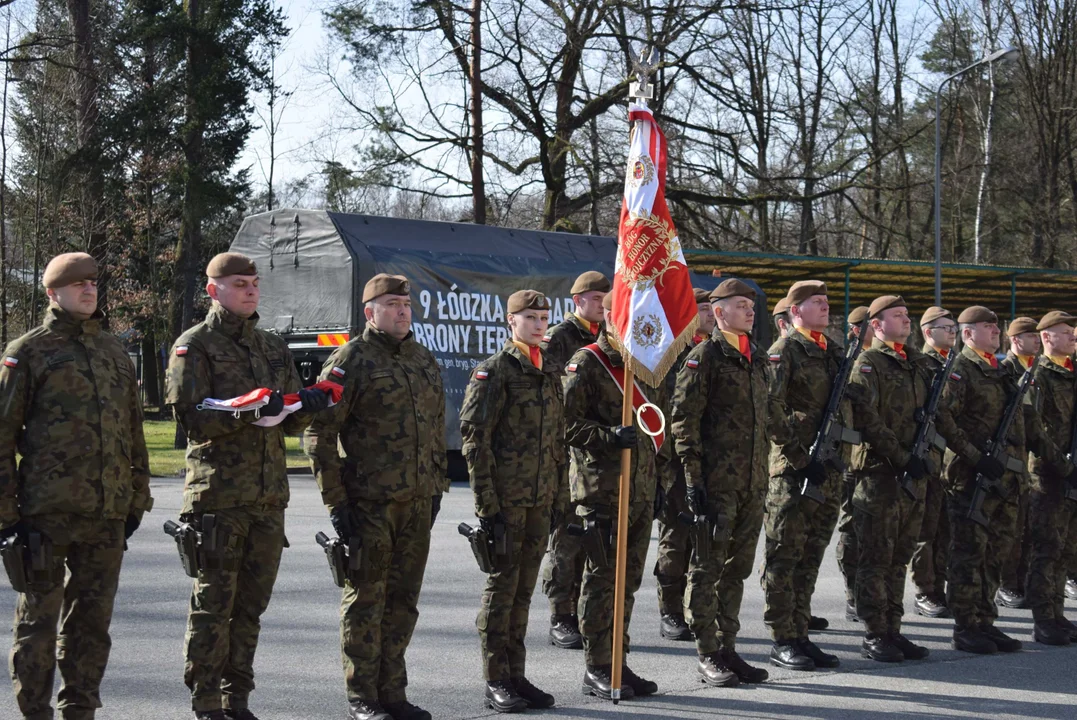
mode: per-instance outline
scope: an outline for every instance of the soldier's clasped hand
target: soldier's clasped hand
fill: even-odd
[[[267,404],[262,409],[260,415],[263,417],[274,417],[283,412],[284,406],[283,396],[280,392],[274,391],[270,396]]]
[[[705,487],[701,485],[693,485],[687,487],[687,499],[689,507],[693,514],[700,516],[707,514],[708,500],[707,492]]]
[[[346,503],[335,506],[330,512],[330,519],[334,530],[340,538],[346,542],[350,540],[357,531],[355,519],[350,505]]]
[[[635,427],[630,425],[628,426],[620,425],[612,428],[611,431],[615,446],[624,449],[634,448],[637,444],[638,434]]]
[[[314,413],[322,411],[328,408],[330,397],[328,393],[318,388],[305,388],[298,391],[298,395],[302,405],[302,411],[310,413]]]

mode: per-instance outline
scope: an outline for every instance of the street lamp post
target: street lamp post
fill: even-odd
[[[934,221],[935,241],[934,269],[935,275],[934,284],[935,306],[942,306],[941,277],[941,113],[941,92],[949,82],[979,67],[1002,60],[1007,61],[1015,59],[1020,53],[1016,48],[1009,47],[996,51],[990,55],[948,76],[938,85],[935,95],[935,148]]]

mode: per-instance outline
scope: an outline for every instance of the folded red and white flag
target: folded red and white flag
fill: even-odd
[[[206,398],[196,408],[200,410],[215,410],[235,413],[257,411],[266,406],[273,391],[267,388],[258,388],[243,395],[227,399]],[[283,421],[288,415],[301,409],[302,405],[298,393],[288,393],[283,396],[284,408],[282,412],[275,416],[260,417],[254,424],[264,427],[272,427]],[[340,384],[329,381],[321,381],[307,388],[322,390],[330,395],[329,406],[333,406],[341,400],[343,388]]]

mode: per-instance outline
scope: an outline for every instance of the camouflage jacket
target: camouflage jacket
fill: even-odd
[[[1023,411],[1026,437],[1025,448],[1028,452],[1034,452],[1043,457],[1049,456],[1053,458],[1057,455],[1056,448],[1050,448],[1042,418],[1043,400],[1041,390],[1038,385],[1039,375],[1037,371],[1036,379],[1023,400]],[[1000,367],[1007,369],[1012,375],[1015,382],[1019,382],[1026,369],[1015,354],[1011,350],[1000,363]],[[1047,358],[1040,356],[1039,366],[1051,364]],[[1030,465],[1025,474],[1026,484],[1031,482]]]
[[[591,332],[588,322],[571,313],[566,313],[565,318],[562,322],[549,329],[540,346],[543,351],[545,357],[551,360],[562,369],[566,366],[574,353],[581,348],[596,341],[596,335]],[[600,333],[603,325],[599,323]]]
[[[942,404],[947,407],[954,421],[953,437],[947,436],[948,444],[944,480],[950,489],[959,492],[976,477],[974,466],[986,444],[994,435],[1010,399],[1016,391],[1016,383],[1011,372],[1003,366],[993,368],[971,348],[966,346],[960,352],[944,391]],[[1011,426],[1004,451],[1014,458],[1025,462],[1025,435],[1023,413],[1018,412]],[[1003,479],[1011,490],[1017,490],[1024,482],[1023,477],[1008,471]]]
[[[891,481],[877,489],[884,495],[896,497],[898,486],[892,479],[900,474],[910,458],[910,452],[919,428],[919,411],[927,402],[937,369],[937,362],[909,346],[904,346],[905,358],[881,340],[875,339],[871,347],[862,352],[855,363],[851,382],[862,388],[862,403],[857,405],[856,417],[857,427],[863,434],[863,444],[853,447],[851,468],[859,475],[881,476]],[[935,421],[938,432],[945,438],[954,435],[954,426],[948,410],[941,402]]]
[[[511,340],[503,348],[473,370],[460,413],[463,454],[468,464],[470,482],[475,498],[476,514],[488,518],[503,508],[552,505],[560,494],[567,461],[563,440],[565,434],[562,367],[543,357],[543,370],[536,369]]]
[[[623,394],[600,361],[587,350],[581,349],[572,358],[567,368],[568,378],[565,387],[566,440],[570,448],[570,479],[573,501],[586,506],[610,506],[617,502],[621,464],[621,449],[615,446],[611,430],[621,424]],[[652,439],[638,429],[638,442],[632,453],[630,503],[653,502],[658,481],[668,488],[672,483],[672,450],[667,427],[665,441],[657,454]],[[639,382],[649,401],[661,408],[669,408],[664,388],[653,388]],[[622,356],[611,346],[604,331],[596,342],[617,368],[623,366]]]
[[[715,329],[710,337],[694,347],[676,373],[676,384],[672,399],[671,423],[672,439],[689,486],[703,485],[712,492],[723,486],[754,489],[762,492],[766,489],[769,443],[767,435],[768,400],[766,372],[767,356],[753,343],[751,361],[731,345],[719,329]]]
[[[809,452],[819,428],[830,397],[832,382],[844,358],[844,350],[829,337],[825,351],[800,333],[793,331],[789,337],[778,339],[769,349],[768,430],[772,444],[769,462],[770,475],[774,477],[803,469],[809,461]],[[847,398],[842,405],[843,425],[853,428],[851,404]],[[843,449],[843,455],[849,455],[848,449]]]
[[[183,512],[204,512],[253,505],[285,507],[290,497],[286,469],[285,434],[299,434],[309,421],[308,413],[294,413],[277,426],[266,428],[252,424],[258,419],[255,412],[234,413],[197,409],[204,398],[229,399],[262,387],[288,393],[302,388],[290,351],[282,338],[257,328],[258,314],[245,320],[214,303],[205,320],[182,334],[172,346],[166,378],[166,400],[188,440]]]
[[[1034,377],[1039,412],[1035,413],[1043,434],[1037,448],[1032,449],[1030,466],[1033,488],[1041,492],[1059,493],[1062,489],[1061,481],[1072,471],[1073,466],[1066,458],[1071,444],[1075,405],[1077,401],[1077,374],[1073,371],[1060,366],[1045,357],[1040,360]]]
[[[305,434],[305,446],[325,504],[331,508],[349,501],[405,502],[442,493],[448,490],[445,426],[445,403],[441,373],[433,354],[410,334],[400,341],[368,324],[362,334],[334,351],[324,365],[319,378],[344,384],[343,401],[315,417]],[[338,439],[344,455],[338,451]]]
[[[79,321],[54,304],[47,309],[42,325],[15,340],[4,350],[0,376],[0,527],[11,525],[23,517],[53,513],[67,513],[97,518],[122,519],[131,514],[140,517],[153,506],[149,485],[148,456],[143,434],[143,413],[133,365],[120,341],[100,329],[100,313],[87,321]],[[16,451],[22,456],[16,470]]]

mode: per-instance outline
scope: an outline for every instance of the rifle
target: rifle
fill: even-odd
[[[354,583],[357,579],[357,573],[361,566],[362,542],[358,535],[353,536],[347,543],[340,537],[330,539],[325,533],[319,531],[315,537],[316,542],[325,552],[334,582],[339,588],[344,588],[346,581],[350,580]]]
[[[826,408],[809,453],[809,462],[829,462],[840,471],[844,471],[845,465],[841,458],[840,448],[843,443],[859,445],[861,441],[861,433],[841,425],[840,407],[847,389],[853,366],[862,349],[864,336],[870,320],[866,319],[859,325],[859,332],[847,348],[845,357],[834,380]],[[806,477],[802,480],[801,495],[821,504],[826,498],[818,487]]]
[[[1007,470],[1020,473],[1026,467],[1022,461],[1010,456],[1005,452],[1008,434],[1014,420],[1021,409],[1024,398],[1033,384],[1033,375],[1039,360],[1038,355],[1022,376],[1014,393],[1008,403],[1002,418],[994,434],[984,447],[983,454],[1002,462]],[[989,479],[981,473],[977,473],[974,481],[976,485],[967,517],[982,526],[987,527],[990,523],[981,508],[988,493],[994,491],[1004,498],[1008,497],[1010,493],[1001,483],[1001,479]]]
[[[938,434],[935,422],[943,391],[958,353],[952,349],[944,363],[935,374],[928,398],[924,406],[917,410],[917,419],[919,423],[911,451],[912,455],[922,460],[927,458],[932,447],[944,452],[947,440]],[[923,499],[924,493],[917,491],[915,480],[905,471],[900,480],[902,488],[910,498],[917,501]]]
[[[696,564],[701,564],[709,561],[712,544],[715,540],[727,531],[728,519],[725,514],[716,510],[703,515],[695,515],[689,512],[680,512],[677,518],[690,528],[690,535]]]
[[[1077,468],[1077,397],[1075,397],[1073,412],[1071,418],[1071,434],[1069,446],[1066,456],[1067,461],[1071,470]],[[1077,487],[1067,480],[1065,490],[1065,499],[1077,502]]]

